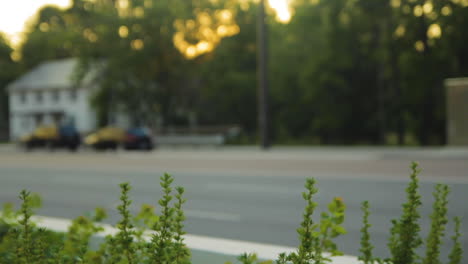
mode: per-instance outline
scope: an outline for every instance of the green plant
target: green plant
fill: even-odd
[[[399,220],[392,220],[392,226],[390,230],[390,239],[388,245],[391,255],[391,259],[382,259],[373,256],[372,251],[373,247],[370,241],[370,234],[369,229],[371,225],[368,220],[369,216],[369,204],[367,201],[362,204],[363,218],[363,226],[361,230],[361,247],[360,251],[362,254],[359,258],[365,264],[379,263],[398,264],[441,264],[440,257],[440,246],[445,233],[445,227],[447,223],[447,210],[449,189],[447,185],[437,184],[433,193],[434,198],[433,209],[431,216],[431,228],[426,241],[426,252],[424,258],[416,254],[417,248],[423,244],[420,234],[420,226],[418,222],[420,218],[420,214],[418,210],[422,204],[418,189],[419,189],[419,182],[417,176],[420,171],[416,162],[411,163],[411,180],[406,190],[407,196],[407,200],[403,205],[403,214]],[[452,238],[454,243],[452,250],[449,256],[449,264],[458,264],[461,262],[462,252],[461,245],[459,241],[460,234],[459,230],[460,226],[460,219],[455,217],[455,234]]]
[[[364,264],[371,264],[374,262],[373,255],[372,251],[374,247],[372,245],[370,241],[370,238],[369,229],[371,226],[368,219],[370,214],[369,211],[369,203],[368,201],[364,201],[361,208],[364,214],[363,217],[363,224],[364,224],[361,230],[361,246],[360,251],[362,254],[359,258],[359,260],[363,261]]]
[[[313,201],[313,196],[319,191],[315,187],[315,183],[316,183],[314,179],[309,179],[306,181],[305,188],[308,190],[302,194],[303,198],[306,202],[306,205],[303,216],[303,220],[299,229],[296,230],[299,235],[300,243],[297,256],[296,254],[292,254],[287,258],[295,263],[305,263],[310,260],[314,258],[313,251],[319,243],[318,240],[319,240],[318,235],[314,230],[318,227],[314,222],[312,217],[315,210],[317,206],[317,203]]]
[[[455,229],[454,236],[452,236],[453,245],[452,250],[449,256],[449,264],[460,264],[461,262],[463,252],[460,241],[459,240],[461,235],[460,230],[461,221],[459,217],[454,217]]]
[[[318,204],[313,201],[313,197],[318,191],[315,187],[315,179],[307,179],[305,186],[307,191],[303,193],[303,198],[306,202],[306,206],[304,211],[302,225],[297,231],[299,235],[300,243],[298,251],[288,255],[284,254],[280,254],[277,263],[286,263],[289,261],[295,264],[304,264],[308,263],[321,264],[326,263],[332,260],[324,254],[326,252],[331,254],[331,256],[337,256],[342,255],[342,252],[338,251],[337,246],[333,241],[337,236],[347,233],[342,225],[344,218],[345,206],[341,198],[334,198],[328,206],[328,212],[322,212],[320,223],[315,223],[312,218],[314,212]]]
[[[121,195],[120,199],[122,203],[118,208],[119,212],[122,217],[117,226],[120,231],[117,235],[117,240],[118,248],[123,252],[124,258],[128,264],[132,264],[135,263],[135,252],[134,235],[133,226],[130,213],[129,208],[132,202],[129,200],[128,193],[131,188],[128,182],[120,184],[121,190]]]
[[[117,227],[119,231],[116,235],[107,236],[106,240],[98,251],[91,254],[88,260],[94,263],[190,263],[190,253],[183,241],[184,229],[183,222],[185,218],[182,208],[182,206],[185,201],[183,197],[184,189],[180,187],[176,187],[176,193],[173,197],[171,185],[174,179],[168,174],[164,174],[161,178],[161,186],[163,189],[163,197],[158,202],[161,207],[161,215],[157,216],[154,212],[154,207],[146,204],[142,206],[140,212],[133,218],[129,210],[131,202],[128,195],[131,188],[127,182],[120,185],[121,191],[121,204],[117,207],[122,219],[118,222]],[[146,239],[146,231],[150,229],[153,230],[150,241]]]
[[[271,264],[274,262],[270,260],[264,261],[259,261],[256,254],[254,253],[249,253],[251,254],[245,253],[236,258],[243,264]],[[232,263],[228,262],[224,264],[230,264]]]
[[[39,228],[36,228],[31,219],[35,209],[41,205],[41,199],[37,194],[31,193],[25,190],[22,190],[19,197],[22,202],[20,209],[16,212],[12,204],[5,204],[0,219],[0,223],[2,227],[2,236],[0,236],[0,263],[46,263],[55,256],[58,250],[54,245],[64,237],[59,234]]]
[[[434,194],[435,200],[433,204],[433,212],[431,216],[431,228],[426,243],[426,256],[422,263],[425,264],[441,264],[440,257],[440,246],[442,242],[441,240],[444,236],[445,226],[448,222],[447,217],[447,206],[448,202],[447,197],[449,190],[447,185],[438,184],[435,189]]]
[[[410,182],[406,190],[407,196],[407,202],[403,204],[403,213],[400,219],[392,221],[393,226],[391,230],[391,239],[389,244],[391,255],[392,255],[391,262],[395,264],[414,264],[418,257],[415,252],[418,247],[422,244],[422,240],[419,235],[420,230],[420,226],[418,222],[420,216],[418,209],[421,205],[421,197],[418,191],[419,185],[419,181],[417,176],[420,172],[417,162],[413,162],[411,165],[412,172],[410,176]]]
[[[101,208],[95,208],[94,216],[90,217],[80,216],[73,220],[69,228],[62,245],[61,250],[57,257],[61,259],[60,263],[77,263],[85,262],[89,255],[92,255],[92,252],[90,252],[89,247],[90,240],[92,236],[103,230],[96,222],[101,222],[106,216],[106,212]]]
[[[32,210],[30,204],[30,193],[25,190],[21,190],[20,199],[22,200],[21,213],[22,218],[18,221],[21,226],[21,231],[20,235],[18,239],[18,250],[17,248],[18,256],[18,260],[21,262],[30,263],[32,260],[33,252],[34,248],[31,239],[31,233],[32,225],[30,219],[32,215]]]
[[[174,247],[175,251],[174,264],[186,264],[191,262],[189,260],[190,256],[190,252],[186,245],[184,244],[184,240],[183,235],[187,233],[183,229],[184,227],[183,222],[185,219],[185,215],[182,209],[182,205],[187,201],[183,197],[184,192],[184,188],[180,187],[176,188],[177,193],[175,196],[176,200],[177,200],[174,206],[175,211],[174,214]]]
[[[165,173],[161,178],[161,182],[160,184],[163,189],[164,194],[162,199],[158,202],[162,209],[162,213],[160,217],[158,222],[152,227],[155,232],[152,238],[152,242],[150,248],[150,254],[152,255],[153,263],[156,264],[163,263],[167,263],[171,260],[173,252],[170,250],[172,237],[173,237],[171,226],[174,213],[174,209],[170,207],[170,203],[173,198],[171,194],[172,191],[171,184],[173,180],[171,176]]]

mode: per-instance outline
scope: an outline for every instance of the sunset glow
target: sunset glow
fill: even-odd
[[[71,0],[17,0],[13,1],[0,1],[0,32],[4,33],[9,40],[13,47],[17,47],[22,40],[24,31],[27,24],[33,17],[39,9],[45,5],[54,5],[63,8],[69,7],[71,4]],[[288,23],[292,16],[289,6],[290,0],[267,0],[269,6],[274,10],[277,20],[284,23]],[[234,31],[238,31],[235,28],[228,31],[224,26],[217,29],[221,35],[232,35]],[[219,18],[226,21],[231,20],[230,13],[219,13]],[[118,32],[123,37],[126,35],[125,28]],[[124,6],[129,1],[127,0],[120,0],[119,3]],[[201,49],[204,50],[209,49],[204,45],[200,45]],[[137,10],[138,15],[143,15],[142,10]],[[207,18],[203,22],[203,17],[201,23],[207,23]],[[93,36],[88,34],[91,38]]]
[[[287,0],[268,0],[269,4],[274,11],[276,12],[276,16],[277,20],[283,23],[287,23],[291,20],[292,14],[291,16],[291,11],[289,7],[289,1]]]
[[[39,8],[47,4],[55,5],[63,8],[71,5],[71,0],[17,0],[13,1],[0,1],[0,31],[6,34],[10,41],[13,46],[17,46],[22,38],[21,33],[24,29],[26,24],[35,14]]]

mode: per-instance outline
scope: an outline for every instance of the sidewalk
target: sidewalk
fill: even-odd
[[[17,149],[17,148],[16,144],[12,143],[0,143],[0,154],[1,152],[16,151]]]
[[[143,152],[118,150],[118,154],[137,158],[157,156],[163,158],[206,159],[229,160],[248,159],[252,158],[258,160],[337,160],[353,161],[392,160],[428,160],[437,159],[448,160],[452,159],[459,160],[468,160],[468,146],[452,147],[453,146],[427,147],[405,147],[383,146],[274,146],[267,150],[263,150],[258,146],[251,145],[247,146],[241,146],[227,145],[215,147],[213,146],[187,146],[173,147],[165,146],[157,147],[153,152]],[[0,153],[17,152],[21,151],[14,143],[7,143],[5,144],[0,144]],[[93,153],[94,151],[90,149],[80,149],[77,153]],[[36,150],[32,152],[45,153],[48,151],[42,150]],[[63,151],[69,153],[65,150],[56,150],[55,152]]]
[[[468,159],[468,147],[379,147],[367,146],[363,147],[345,146],[275,146],[266,151],[257,146],[223,146],[218,148],[208,147],[186,147],[172,148],[166,147],[158,148],[151,154],[163,157],[181,157],[188,158],[193,157],[198,159],[202,158],[213,159],[240,159],[253,158],[262,160],[266,159],[271,160],[292,160],[296,159],[317,160],[346,160],[350,161],[367,160],[400,160],[445,159]]]

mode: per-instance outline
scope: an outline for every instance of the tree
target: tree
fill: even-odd
[[[419,0],[420,1],[394,1],[394,15],[400,22],[394,26],[395,41],[401,50],[396,54],[398,59],[398,66],[401,70],[402,102],[407,118],[406,122],[412,126],[413,132],[417,135],[419,142],[424,145],[431,144],[440,144],[445,142],[445,93],[443,85],[444,78],[463,75],[467,73],[466,62],[460,62],[466,58],[467,49],[460,46],[461,42],[466,41],[466,30],[467,22],[466,18],[467,10],[465,3],[456,1],[436,1],[432,2]],[[456,28],[457,32],[452,31]]]
[[[20,49],[22,56],[21,63],[26,71],[47,60],[66,58],[77,56],[80,51],[80,44],[81,40],[80,33],[77,29],[75,24],[79,19],[73,11],[67,11],[51,6],[45,6],[38,11],[37,20],[32,23],[27,29],[26,38]]]
[[[197,111],[200,116],[200,122],[213,125],[220,124],[240,124],[251,141],[256,137],[257,121],[256,108],[257,110],[256,55],[256,29],[255,25],[256,17],[256,6],[252,4],[248,7],[238,4],[230,7],[231,12],[235,14],[236,23],[240,30],[238,34],[223,40],[215,50],[211,53],[199,58],[196,62],[200,65],[198,74],[201,79],[201,85],[199,102],[197,106]]]
[[[8,84],[15,79],[18,75],[18,68],[16,63],[12,60],[11,55],[13,50],[7,42],[5,37],[0,33],[0,69],[2,69],[0,72],[0,140],[6,140],[8,132],[9,117],[9,113],[8,94],[6,88]]]
[[[231,12],[224,7],[230,3],[215,3],[211,1],[158,1],[154,0],[140,1],[128,1],[123,5],[104,0],[88,4],[93,17],[92,22],[95,26],[84,29],[91,36],[81,55],[84,68],[88,69],[96,62],[105,61],[99,75],[101,88],[95,100],[97,107],[106,108],[102,112],[131,109],[135,117],[142,118],[148,123],[154,122],[156,117],[160,117],[166,124],[177,123],[180,115],[186,117],[189,112],[193,110],[196,104],[189,99],[199,87],[199,77],[194,76],[194,67],[198,62],[193,59],[202,54],[213,50],[223,37],[230,35],[236,27],[233,23]]]

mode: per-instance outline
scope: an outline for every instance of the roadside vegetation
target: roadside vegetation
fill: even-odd
[[[82,216],[74,219],[66,234],[53,232],[37,227],[31,219],[35,209],[42,205],[39,196],[24,190],[18,195],[22,202],[21,207],[16,211],[11,204],[5,204],[0,219],[0,263],[37,264],[56,263],[64,264],[73,263],[85,263],[100,264],[109,263],[130,264],[141,263],[162,264],[166,263],[183,264],[191,263],[190,249],[184,244],[184,216],[183,206],[186,201],[184,197],[184,187],[172,187],[173,179],[168,173],[160,177],[163,196],[158,202],[158,214],[153,205],[143,204],[138,214],[132,215],[129,209],[132,202],[129,195],[131,187],[128,183],[120,184],[120,203],[117,208],[121,217],[116,226],[118,232],[109,236],[96,248],[90,247],[91,238],[103,230],[100,224],[106,217],[106,212],[98,207],[92,216]],[[421,206],[421,197],[418,191],[419,185],[417,174],[420,172],[417,163],[412,163],[410,181],[406,190],[407,200],[402,206],[401,218],[392,220],[392,226],[388,246],[390,257],[384,259],[373,254],[374,245],[371,240],[370,205],[368,201],[362,202],[363,218],[360,261],[365,264],[461,264],[463,253],[460,242],[461,219],[454,218],[455,226],[452,237],[453,246],[447,261],[440,258],[440,246],[446,233],[446,226],[448,222],[447,211],[449,189],[447,185],[437,184],[434,191],[433,211],[430,216],[431,226],[429,233],[423,239],[419,223],[421,216],[418,210]],[[343,255],[335,242],[336,237],[346,234],[343,224],[345,220],[345,202],[339,197],[334,198],[328,205],[328,211],[323,212],[316,221],[313,216],[318,205],[313,199],[318,191],[315,179],[306,179],[305,190],[302,195],[306,203],[301,224],[297,231],[299,239],[299,246],[295,252],[279,254],[276,261],[259,261],[254,253],[246,253],[238,257],[239,262],[243,264],[291,263],[296,264],[323,264],[332,262],[332,257]],[[424,244],[426,249],[420,256],[417,252]]]

